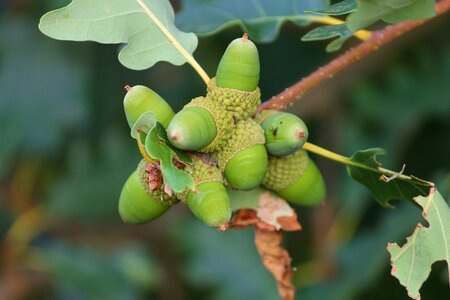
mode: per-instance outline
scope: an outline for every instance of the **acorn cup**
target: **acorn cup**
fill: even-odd
[[[233,131],[230,139],[226,145],[221,150],[216,153],[220,168],[224,174],[228,185],[235,189],[248,190],[255,188],[261,184],[265,176],[268,165],[268,159],[266,150],[264,146],[264,133],[261,127],[252,119],[240,120]]]
[[[295,204],[307,206],[314,206],[319,204],[324,200],[326,193],[326,188],[321,173],[315,164],[308,156],[307,152],[303,150],[299,150],[293,154],[281,157],[271,156],[269,159],[269,165],[267,174],[264,180],[264,186],[274,191],[285,199]]]
[[[260,116],[254,117],[264,130],[265,137],[266,141],[265,145],[268,153],[277,156],[283,156],[291,154],[299,150],[307,140],[308,136],[308,130],[304,122],[300,118],[293,114],[285,112],[281,112],[270,110]]]
[[[249,39],[245,33],[242,38],[235,39],[228,46],[219,64],[216,75],[208,84],[207,91],[207,97],[220,104],[223,108],[232,113],[235,120],[240,120],[245,119],[255,112],[257,106],[261,103],[260,98],[261,95],[258,86],[260,69],[258,52],[256,46]]]
[[[127,85],[125,88],[127,91],[123,101],[124,109],[127,121],[130,127],[133,128],[134,123],[138,120],[141,115],[147,112],[153,112],[157,121],[162,124],[165,129],[174,115],[173,110],[165,100],[155,92],[147,87],[140,85],[138,85],[131,87]]]
[[[233,120],[231,115],[218,104],[205,97],[198,97],[193,99],[179,112],[172,119],[167,129],[168,138],[172,145],[180,149],[184,150],[204,152],[213,152],[220,148],[228,139],[232,128]]]
[[[196,191],[190,190],[177,194],[178,199],[186,203],[195,216],[209,226],[223,229],[231,217],[231,210],[230,201],[227,192],[223,183],[222,175],[217,165],[217,162],[213,156],[208,154],[192,154],[193,163],[186,168],[193,178],[196,185]]]
[[[157,166],[142,160],[139,164],[137,168],[129,177],[126,181],[122,189],[119,200],[119,205],[118,209],[121,217],[124,222],[134,224],[139,224],[148,222],[157,218],[167,211],[172,205],[179,201],[174,196],[170,196],[164,192],[164,188],[163,184],[158,184],[160,173],[154,171],[158,170]]]

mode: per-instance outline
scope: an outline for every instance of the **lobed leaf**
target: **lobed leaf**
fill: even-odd
[[[328,44],[326,50],[329,52],[339,50],[344,42],[354,34],[347,28],[346,24],[340,24],[336,25],[331,25],[318,27],[310,31],[300,39],[303,41],[312,41],[329,39],[335,37],[339,37]]]
[[[414,199],[422,208],[422,215],[430,226],[426,227],[419,223],[411,236],[407,238],[407,242],[401,247],[394,243],[389,243],[387,249],[391,255],[392,275],[399,279],[400,283],[406,287],[409,296],[414,299],[420,299],[420,288],[429,275],[432,264],[438,261],[446,261],[448,269],[448,274],[450,277],[450,209],[443,198],[437,190],[432,188],[428,196],[419,196]]]
[[[306,12],[315,14],[324,15],[343,15],[348,14],[355,11],[357,6],[356,1],[357,0],[344,0],[342,1],[334,4],[327,8],[327,9],[315,11],[306,11]]]
[[[182,192],[187,188],[193,189],[195,188],[193,178],[182,170],[179,169],[174,163],[174,158],[178,157],[175,151],[168,145],[170,144],[166,137],[165,130],[161,124],[159,122],[149,130],[145,139],[145,148],[148,154],[153,158],[159,160],[162,173],[164,179],[171,189],[177,193]]]
[[[184,0],[182,3],[182,9],[177,15],[176,21],[178,26],[186,31],[191,31],[196,33],[200,36],[208,36],[237,25],[244,31],[248,33],[251,39],[257,42],[269,42],[274,40],[277,36],[281,26],[287,21],[291,21],[298,25],[303,26],[310,24],[312,18],[304,12],[307,10],[323,10],[328,6],[329,0],[285,0],[281,1],[275,0],[256,0],[252,1],[230,0]]]
[[[353,32],[366,27],[380,20],[382,20],[388,23],[397,23],[409,20],[413,20],[433,17],[435,14],[435,0],[357,0],[357,10],[347,18],[347,26]]]
[[[406,179],[400,176],[395,177],[402,174],[398,173],[387,182],[379,175],[382,175],[382,171],[380,171],[381,165],[377,160],[377,156],[386,154],[385,150],[380,148],[375,148],[356,152],[351,158],[351,161],[363,167],[353,166],[347,166],[347,171],[351,177],[365,186],[370,190],[378,203],[385,207],[392,207],[389,202],[391,199],[408,200],[412,201],[413,198],[418,195],[426,196],[434,184],[411,176]]]
[[[94,41],[109,44],[128,44],[119,52],[119,61],[125,66],[131,69],[140,70],[148,68],[160,61],[166,61],[176,65],[181,65],[185,63],[185,59],[135,1],[131,0],[117,0],[113,1],[103,0],[92,1],[88,0],[73,0],[70,4],[62,8],[49,12],[42,17],[39,24],[40,31],[52,38],[61,40],[84,41]],[[198,41],[195,34],[182,32],[174,25],[174,12],[168,0],[151,1],[146,0],[145,2],[149,8],[157,17],[166,28],[191,55],[197,46]]]

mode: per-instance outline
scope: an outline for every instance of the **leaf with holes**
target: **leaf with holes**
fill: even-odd
[[[277,0],[256,0],[252,1],[232,0],[184,0],[182,4],[182,10],[177,14],[176,23],[182,30],[194,32],[201,36],[208,36],[233,26],[239,26],[243,31],[248,33],[251,39],[256,42],[269,42],[274,40],[277,36],[283,23],[290,21],[298,25],[303,26],[310,24],[311,21],[317,17],[305,13],[305,10],[322,10],[327,8],[329,0],[285,0],[281,1]]]
[[[149,68],[159,61],[166,61],[176,65],[184,64],[186,60],[161,31],[159,27],[150,19],[136,1],[128,0],[117,0],[113,1],[105,0],[74,0],[65,7],[49,12],[42,17],[39,24],[40,31],[50,37],[61,40],[82,41],[94,41],[107,44],[128,44],[119,52],[119,61],[128,68],[138,70]],[[146,0],[145,3],[166,29],[170,32],[186,51],[192,54],[197,46],[198,41],[195,34],[182,32],[174,24],[174,12],[168,0],[152,1]]]
[[[352,166],[347,166],[347,171],[352,178],[364,185],[371,191],[378,203],[385,207],[392,207],[388,201],[395,199],[400,200],[408,200],[412,201],[414,197],[418,195],[426,196],[434,185],[430,182],[425,181],[411,176],[399,176],[401,172],[393,175],[390,179],[383,178],[381,170],[380,171],[381,165],[376,159],[378,155],[384,155],[386,154],[385,150],[379,148],[357,151],[351,158],[351,160],[362,167]]]
[[[450,209],[443,198],[437,190],[433,188],[427,197],[419,196],[414,199],[418,205],[422,207],[422,214],[424,218],[428,223],[428,228],[419,223],[411,236],[407,238],[407,243],[401,247],[394,243],[389,243],[387,249],[391,255],[392,275],[396,277],[407,290],[409,296],[414,299],[420,299],[420,288],[430,273],[432,264],[438,261],[446,261],[448,269],[448,274],[450,277]]]

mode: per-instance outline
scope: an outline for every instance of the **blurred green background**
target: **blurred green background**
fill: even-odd
[[[41,34],[37,26],[41,14],[68,3],[60,0],[2,0],[0,4],[0,299],[277,299],[276,284],[261,263],[253,243],[253,232],[249,229],[220,233],[198,222],[183,205],[177,205],[157,221],[144,225],[134,226],[122,224],[117,212],[118,195],[124,182],[139,160],[139,152],[130,136],[122,107],[125,85],[145,84],[158,92],[178,111],[190,98],[206,93],[203,83],[189,66],[176,67],[163,62],[146,71],[127,70],[117,61],[118,46],[56,41]],[[387,167],[398,170],[406,162],[406,172],[435,182],[446,200],[450,197],[450,15],[447,14],[379,51],[312,91],[290,109],[303,118],[310,128],[310,141],[342,154],[350,155],[357,150],[379,146],[387,149],[389,155],[382,160]],[[406,202],[397,202],[394,210],[382,209],[359,184],[349,179],[343,166],[319,157],[314,157],[324,175],[329,192],[325,205],[315,208],[296,208],[303,231],[285,234],[284,244],[293,258],[298,299],[408,299],[404,288],[390,274],[389,257],[385,247],[389,241],[402,244],[421,218],[419,210]],[[275,43],[259,45],[262,71],[260,85],[264,99],[268,99],[336,56],[324,52],[326,42],[304,43],[299,39],[308,29],[286,24]],[[209,38],[201,38],[195,57],[211,76],[227,44],[243,33],[235,28]],[[446,266],[442,261],[434,265],[431,276],[422,289],[422,299],[450,299]]]

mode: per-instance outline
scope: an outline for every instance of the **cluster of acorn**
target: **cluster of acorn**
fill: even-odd
[[[121,192],[119,203],[119,213],[124,221],[130,223],[142,223],[150,221],[160,216],[172,205],[180,201],[185,202],[196,217],[208,225],[221,228],[230,220],[232,211],[226,187],[239,190],[250,190],[262,185],[271,190],[292,203],[311,206],[320,203],[325,196],[325,187],[321,174],[314,163],[301,148],[308,138],[308,130],[303,121],[293,114],[271,110],[266,110],[255,116],[255,112],[260,102],[260,91],[258,87],[260,68],[257,48],[244,33],[243,38],[236,39],[230,43],[221,60],[215,77],[209,82],[206,95],[192,99],[182,110],[175,114],[168,104],[156,93],[144,86],[136,86],[129,88],[124,100],[124,108],[128,123],[131,128],[141,115],[149,111],[155,115],[158,122],[166,129],[168,141],[175,147],[186,152],[193,161],[189,164],[176,161],[178,167],[191,176],[195,184],[195,188],[172,194],[165,181],[157,162],[141,161],[136,171],[128,178]]]

